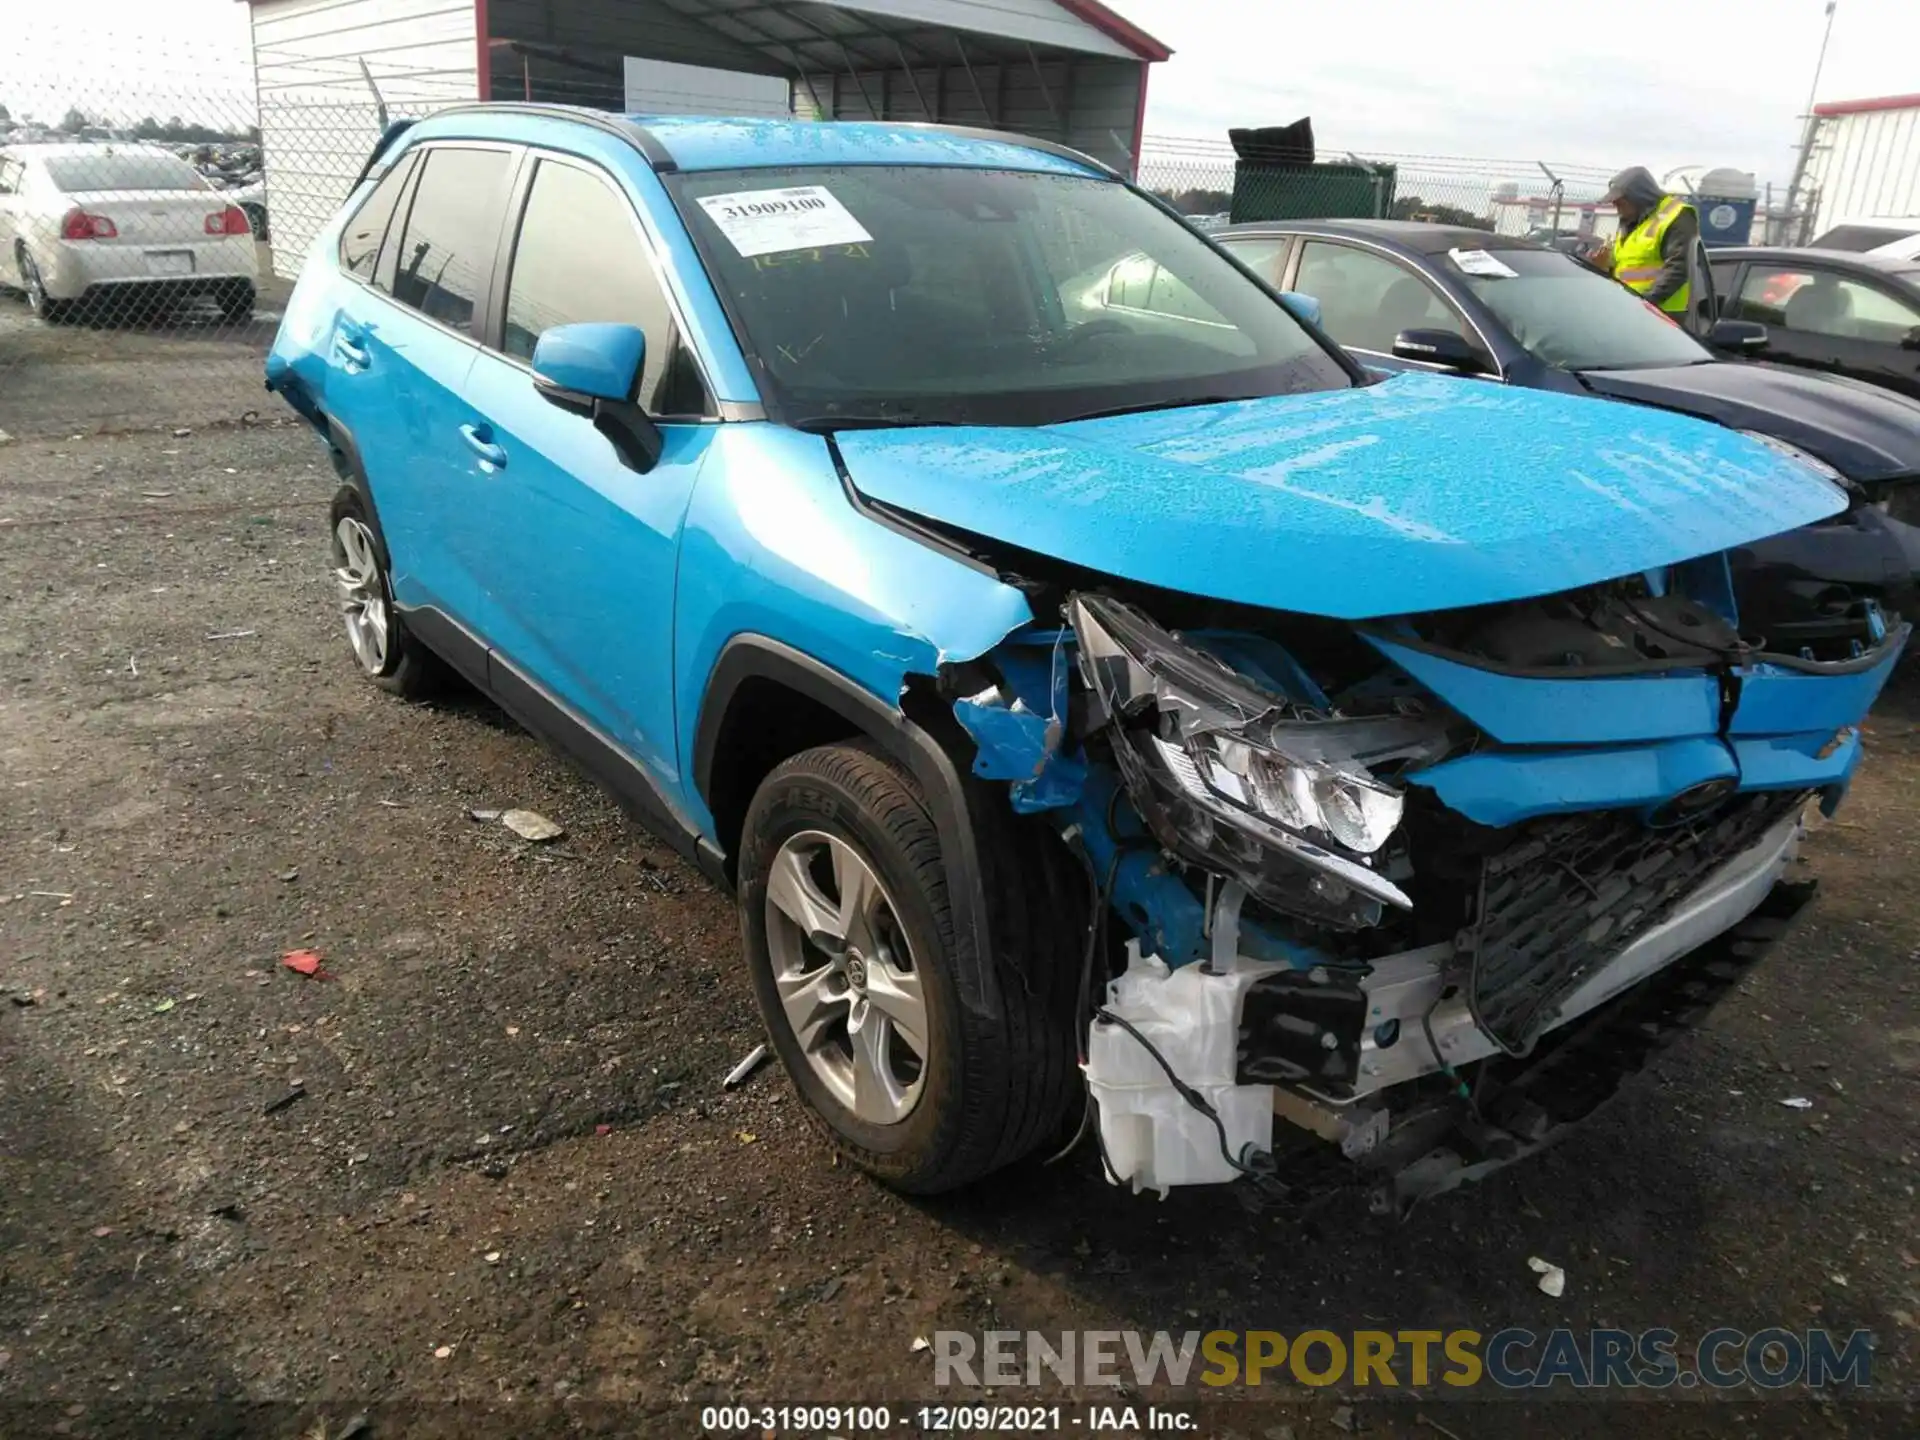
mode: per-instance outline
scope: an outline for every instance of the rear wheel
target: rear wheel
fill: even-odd
[[[72,314],[72,303],[54,299],[48,294],[43,277],[30,252],[22,244],[17,251],[18,266],[30,308],[36,317],[49,324],[64,323]]]
[[[1076,943],[1059,943],[1061,926],[1076,923],[1085,885],[1045,897],[1050,867],[1003,856],[1010,884],[1030,888],[1025,906],[994,908],[1038,923],[996,926],[1004,953],[996,998],[984,1013],[963,1003],[954,966],[954,924],[939,833],[910,774],[860,744],[811,749],[777,766],[757,792],[742,830],[739,905],[752,983],[773,1044],[812,1116],[842,1154],[889,1185],[918,1194],[954,1189],[1020,1158],[1054,1136],[1080,1094],[1073,1045],[1070,990]]]
[[[357,490],[351,485],[340,488],[331,507],[331,572],[337,600],[353,655],[362,672],[378,686],[410,700],[427,699],[441,692],[445,673],[438,659],[407,631],[392,602],[388,557],[379,529]]]
[[[256,291],[253,285],[240,281],[222,290],[218,298],[223,317],[227,323],[244,324],[251,320],[256,299]]]

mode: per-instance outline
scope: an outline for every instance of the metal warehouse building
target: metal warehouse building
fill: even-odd
[[[1823,103],[1814,108],[1819,128],[1807,166],[1817,210],[1811,233],[1816,234],[1844,221],[1857,218],[1920,216],[1920,93],[1871,99]]]
[[[450,104],[481,99],[527,99],[641,113],[794,114],[807,118],[933,121],[1008,129],[1066,143],[1131,174],[1137,160],[1151,63],[1168,58],[1167,48],[1095,0],[525,0],[250,0],[254,62],[276,271],[294,275],[314,234],[344,199],[380,127],[380,114],[421,115]]]

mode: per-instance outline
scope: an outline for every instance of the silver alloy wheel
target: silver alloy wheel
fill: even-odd
[[[358,661],[369,675],[382,675],[387,662],[390,621],[387,596],[374,536],[366,523],[352,515],[344,515],[336,526],[333,539],[333,579],[348,635]]]
[[[813,1072],[839,1102],[861,1120],[880,1125],[898,1124],[910,1114],[922,1094],[929,1056],[928,1018],[921,974],[892,900],[870,864],[845,841],[820,831],[804,831],[789,838],[774,857],[766,884],[766,928],[775,984],[787,1022]]]
[[[49,299],[42,277],[34,260],[23,248],[19,253],[20,268],[30,308],[37,315],[43,314],[47,308]]]

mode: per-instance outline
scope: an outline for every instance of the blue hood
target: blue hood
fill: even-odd
[[[1360,619],[1486,604],[1573,588],[1709,554],[1807,524],[1844,509],[1844,494],[1801,465],[1731,431],[1684,416],[1444,377],[1407,373],[1371,387],[1167,410],[1037,428],[976,427],[851,431],[837,437],[854,486],[868,498],[937,522],[1126,580],[1227,601],[1338,618]]]

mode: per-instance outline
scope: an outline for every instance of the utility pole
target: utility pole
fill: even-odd
[[[1819,82],[1833,26],[1837,0],[1827,0],[1825,11],[1826,23],[1803,118],[1803,128],[1798,152],[1786,199],[1788,212],[1798,220],[1797,241],[1803,244],[1808,237],[1810,216],[1800,213],[1802,185],[1819,128],[1819,120],[1815,112]]]
[[[1549,198],[1553,205],[1551,228],[1556,238],[1559,237],[1564,197],[1564,183],[1544,162],[1536,161],[1536,165],[1550,181]]]

